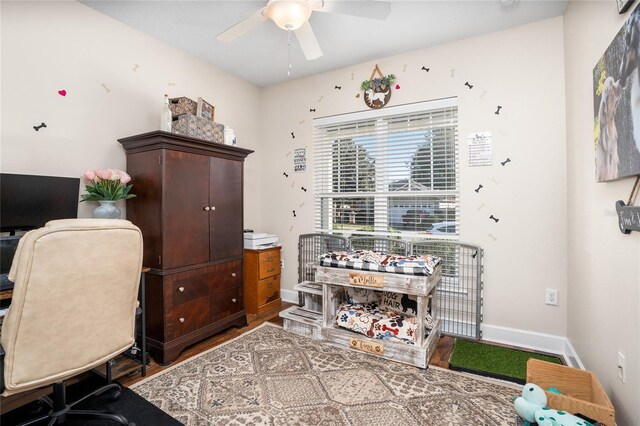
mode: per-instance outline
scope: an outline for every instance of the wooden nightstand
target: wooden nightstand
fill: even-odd
[[[256,314],[260,314],[281,307],[280,286],[280,275],[281,271],[280,256],[281,247],[273,247],[260,250],[244,249],[244,293],[245,309],[247,313]]]

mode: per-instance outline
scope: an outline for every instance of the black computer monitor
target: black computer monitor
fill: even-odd
[[[0,173],[0,231],[14,233],[15,231],[33,229],[41,227],[47,222],[55,219],[76,218],[77,214],[79,198],[79,178],[27,175]]]
[[[27,175],[0,173],[0,233],[0,289],[4,289],[11,285],[7,281],[7,275],[10,269],[20,236],[30,229],[34,229],[44,226],[48,221],[56,219],[76,218],[77,214],[79,198],[79,178]]]

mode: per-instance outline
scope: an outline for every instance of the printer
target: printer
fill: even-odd
[[[260,233],[246,232],[244,235],[244,249],[261,249],[266,248],[273,247],[278,245],[278,238],[276,235],[272,235],[264,233]]]

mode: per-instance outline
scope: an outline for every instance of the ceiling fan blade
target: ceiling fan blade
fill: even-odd
[[[338,1],[324,0],[323,5],[318,11],[332,13],[348,15],[372,19],[385,20],[391,12],[391,4],[387,1],[375,1],[371,0],[365,1]]]
[[[301,27],[295,30],[295,34],[298,41],[307,60],[313,60],[319,58],[323,54],[317,40],[311,27],[307,20]]]
[[[220,41],[229,41],[233,40],[249,31],[268,19],[267,17],[262,14],[265,8],[261,8],[253,14],[234,25],[216,36],[216,39]]]

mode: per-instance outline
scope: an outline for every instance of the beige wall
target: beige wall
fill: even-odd
[[[557,18],[488,35],[373,61],[264,89],[260,89],[75,2],[2,2],[0,168],[3,172],[71,176],[78,176],[87,168],[108,167],[125,168],[125,154],[116,139],[157,128],[162,94],[203,98],[216,106],[216,120],[235,129],[240,146],[257,150],[247,159],[245,179],[245,226],[279,235],[284,247],[283,289],[291,289],[297,280],[297,235],[313,231],[313,118],[367,109],[356,96],[360,82],[368,77],[377,62],[385,73],[396,73],[401,88],[393,92],[392,105],[453,96],[458,96],[461,185],[461,239],[485,247],[485,325],[569,337],[586,367],[597,373],[617,407],[619,424],[637,424],[640,309],[640,232],[625,237],[616,230],[613,201],[626,198],[632,181],[594,184],[592,131],[591,68],[626,18],[615,14],[612,2],[571,2],[564,18]],[[468,168],[466,134],[479,131],[493,132],[493,167]],[[308,172],[293,173],[293,149],[307,147]],[[621,350],[627,358],[627,386],[616,379],[616,351]],[[544,306],[545,288],[559,289],[559,307]],[[45,121],[48,127],[36,133],[31,127]],[[92,208],[83,204],[79,216],[89,216]],[[513,161],[503,168],[499,163],[508,157]],[[497,225],[487,217],[492,214],[501,219]],[[56,93],[63,88],[69,93],[63,98]],[[494,114],[497,105],[504,106],[499,116]],[[480,183],[485,187],[478,194],[474,190]],[[475,86],[471,91],[463,84],[468,81]]]
[[[174,96],[201,97],[216,106],[216,121],[234,128],[240,146],[253,149],[260,145],[259,130],[255,120],[258,115],[260,89],[76,2],[1,2],[1,80],[2,84],[0,168],[1,172],[78,177],[88,168],[126,168],[126,156],[117,139],[158,129],[160,109],[164,93]],[[256,157],[249,156],[245,164],[246,219],[253,223],[260,222],[258,180],[261,166]],[[94,207],[92,203],[81,203],[79,211],[80,217],[89,217]],[[35,133],[32,126],[45,122],[48,127]],[[57,93],[62,89],[68,91],[65,98]]]
[[[624,235],[618,230],[614,204],[618,199],[627,202],[634,180],[629,178],[609,183],[596,183],[594,161],[592,71],[596,63],[622,26],[630,13],[618,15],[612,2],[580,2],[572,1],[564,15],[565,36],[567,121],[568,207],[568,316],[567,329],[568,337],[587,369],[595,371],[615,406],[618,425],[639,425],[638,406],[640,399],[640,232]],[[617,376],[617,351],[624,353],[627,369],[627,383],[623,385]]]
[[[370,62],[264,89],[262,96],[262,127],[268,151],[256,153],[261,162],[269,165],[263,169],[264,192],[263,230],[277,234],[284,246],[285,269],[283,273],[283,288],[291,289],[297,281],[297,239],[299,234],[313,232],[313,191],[303,192],[300,187],[313,188],[313,118],[367,109],[362,98],[356,98],[361,80],[367,80],[376,62],[385,74],[394,73],[401,88],[394,91],[390,106],[457,95],[459,104],[459,123],[461,218],[461,240],[483,246],[485,250],[484,324],[564,336],[566,331],[566,165],[565,149],[563,48],[562,17],[530,25]],[[492,131],[494,162],[492,167],[468,167],[467,134],[479,131]],[[293,173],[292,151],[298,147],[306,147],[309,157],[307,173]],[[545,288],[559,288],[560,307],[544,305]],[[499,164],[508,157],[513,161],[504,167]],[[495,115],[497,105],[503,105],[501,115]],[[500,219],[497,224],[488,218],[492,214]],[[474,86],[471,91],[463,84],[467,81]],[[485,187],[478,193],[474,191],[480,183]],[[430,72],[421,71],[422,66],[430,67]]]

